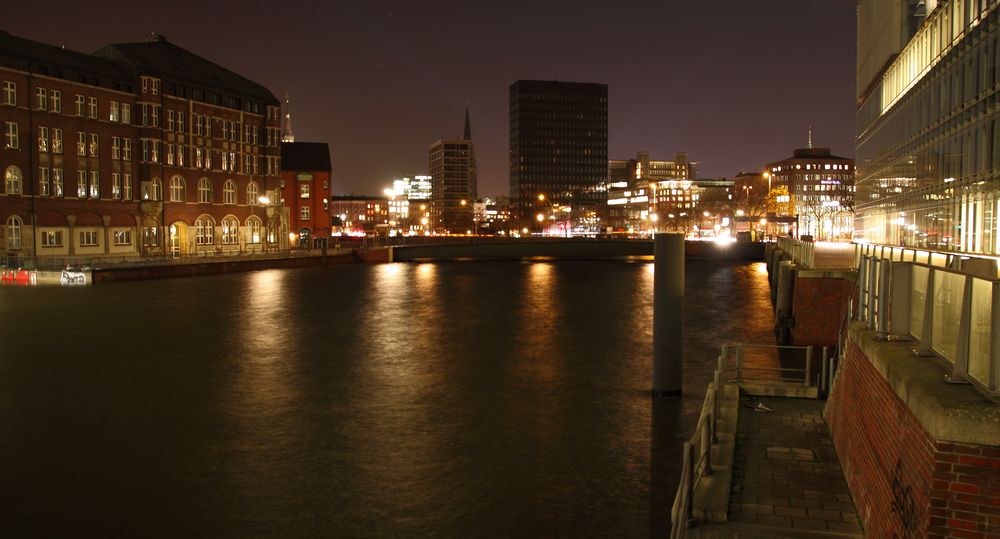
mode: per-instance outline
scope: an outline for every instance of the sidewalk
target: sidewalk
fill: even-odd
[[[753,396],[742,399],[738,419],[728,522],[716,524],[704,524],[688,531],[688,537],[862,537],[862,531],[853,502],[822,414],[824,402],[812,399]],[[751,410],[759,401],[774,411],[770,413]]]

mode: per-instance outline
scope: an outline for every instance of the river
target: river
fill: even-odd
[[[763,263],[689,262],[686,270],[684,398],[651,403],[652,262],[471,262],[337,266],[121,283],[83,288],[0,288],[0,527],[12,536],[301,537],[448,536],[592,536],[643,537],[664,533],[679,473],[681,442],[691,435],[721,342],[772,342],[770,306]]]

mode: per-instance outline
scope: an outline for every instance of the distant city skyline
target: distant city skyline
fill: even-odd
[[[508,87],[518,78],[605,83],[609,85],[609,159],[625,159],[642,149],[661,156],[683,151],[700,163],[702,177],[734,176],[738,170],[756,170],[805,144],[808,124],[813,126],[815,145],[832,148],[835,154],[853,157],[855,85],[855,5],[834,0],[735,3],[724,8],[690,3],[519,2],[471,7],[452,3],[291,3],[278,8],[250,5],[234,11],[227,6],[180,1],[161,11],[135,8],[133,3],[109,0],[98,11],[58,0],[41,5],[15,0],[8,4],[3,29],[19,36],[90,53],[109,43],[142,41],[149,32],[160,32],[174,43],[268,87],[278,97],[290,94],[297,141],[329,142],[332,155],[334,193],[380,193],[396,177],[426,170],[427,148],[436,140],[461,134],[463,109],[469,100],[476,136],[480,196],[505,195],[508,190]],[[197,18],[173,15],[197,11]],[[109,25],[106,13],[114,13],[115,24]]]

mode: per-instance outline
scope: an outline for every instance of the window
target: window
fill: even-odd
[[[152,95],[158,95],[160,91],[160,80],[158,79],[151,79],[151,89]]]
[[[222,138],[227,140],[228,136],[228,122],[224,120],[221,121],[222,127]]]
[[[177,130],[180,134],[185,132],[185,115],[182,111],[178,111],[176,117],[177,115]]]
[[[174,157],[174,144],[167,143],[165,152],[166,154],[166,165],[174,165],[175,162]]]
[[[204,169],[212,169],[212,152],[209,148],[204,151]]]
[[[151,108],[151,118],[153,127],[160,127],[160,106],[152,105]]]
[[[57,90],[52,90],[50,93],[51,107],[51,111],[55,113],[62,113],[61,102],[61,91]]]
[[[228,156],[227,152],[221,152],[221,162],[222,170],[225,171],[227,170],[228,162],[227,158]]]
[[[20,218],[16,216],[10,216],[7,221],[7,229],[6,233],[7,245],[7,250],[20,250],[22,247],[22,222]]]
[[[55,197],[64,197],[63,174],[63,168],[53,168],[51,178],[52,176],[52,195]]]
[[[224,184],[224,204],[236,204],[237,194],[237,188],[235,182],[231,180],[226,180]]]
[[[89,171],[90,179],[90,198],[99,198],[100,194],[99,175],[99,171]]]
[[[79,246],[84,247],[94,247],[99,245],[98,231],[94,230],[79,230]]]
[[[203,149],[195,147],[194,150],[194,168],[202,168],[204,163],[203,156]]]
[[[150,142],[150,160],[155,163],[159,162],[159,141],[154,140]]]
[[[300,217],[302,221],[306,221],[310,220],[311,212],[311,208],[308,206],[302,206],[300,209]]]
[[[121,122],[124,124],[131,124],[131,108],[130,104],[121,103]]]
[[[253,156],[251,160],[252,166],[252,174],[257,175],[259,172],[259,160],[257,156]]]
[[[132,229],[117,229],[113,231],[113,244],[116,246],[128,246],[132,245]]]
[[[3,104],[7,105],[16,106],[16,83],[11,81],[4,81],[3,86]]]
[[[5,122],[5,148],[10,149],[18,149],[19,145],[18,124],[15,122],[9,122]]]
[[[44,166],[39,168],[39,196],[49,196],[50,192],[50,169]]]
[[[86,145],[87,137],[86,133],[82,132],[77,132],[78,137],[77,146],[77,156],[86,156]]]
[[[255,145],[259,144],[258,143],[258,127],[253,125],[252,130],[252,143]]]
[[[114,122],[120,122],[120,112],[119,103],[115,101],[111,101],[109,108],[109,121]]]
[[[306,183],[302,183],[301,185],[300,183],[300,198],[310,198],[310,184]]]
[[[246,193],[247,204],[253,206],[258,205],[259,201],[259,188],[256,182],[250,181],[247,186]]]
[[[122,142],[123,142],[123,151],[122,156],[123,160],[127,161],[131,161],[132,157],[132,148],[131,139],[125,137]]]
[[[117,172],[112,172],[112,199],[116,200],[120,199],[121,191],[121,175]]]
[[[149,182],[142,182],[142,200],[161,200],[162,190],[161,182],[158,178],[154,178]]]
[[[251,141],[251,126],[245,124],[244,127],[244,143],[250,143]]]
[[[62,231],[55,231],[47,230],[41,232],[42,247],[62,247]]]
[[[36,109],[43,111],[47,110],[47,100],[48,102],[47,90],[44,88],[38,87],[40,88],[36,88]]]
[[[88,111],[88,118],[97,119],[97,97],[87,97]]]
[[[247,219],[247,226],[249,230],[249,242],[254,244],[261,243],[261,222],[255,215]]]
[[[61,154],[63,151],[63,145],[62,128],[53,128],[52,133],[52,143],[51,148],[53,153],[57,153]]]
[[[160,242],[159,237],[159,229],[156,227],[143,227],[143,245],[147,247],[152,247],[159,246]]]
[[[174,131],[175,127],[175,110],[169,110],[165,113],[167,114],[166,119],[166,130],[170,131]]]
[[[150,106],[143,103],[141,111],[141,126],[148,126],[151,124],[150,119]]]
[[[49,146],[49,132],[47,127],[43,126],[38,126],[38,152],[48,152]]]
[[[204,216],[195,221],[196,235],[196,241],[197,245],[210,245],[214,243],[214,223],[210,217]]]
[[[119,160],[121,157],[121,139],[117,136],[113,136],[112,138],[111,155],[112,160]]]
[[[203,120],[202,116],[195,114],[192,117],[192,134],[197,135],[203,135]]]
[[[99,157],[99,135],[96,133],[89,133],[89,143],[88,148],[90,157]]]
[[[76,94],[75,98],[76,110],[76,116],[80,117],[84,117],[84,108],[85,100],[83,95]]]
[[[251,156],[248,154],[244,154],[243,171],[244,174],[250,174],[252,169],[251,168]]]
[[[204,116],[204,135],[207,137],[211,137],[212,133],[212,125],[211,120],[208,116]]]
[[[226,245],[239,244],[239,223],[234,216],[225,218],[222,222],[222,243]]]
[[[207,178],[201,178],[198,183],[198,201],[201,203],[212,203],[212,186],[211,181]]]
[[[132,200],[132,173],[123,173],[122,196],[122,200]]]
[[[5,172],[5,193],[9,195],[20,195],[22,192],[22,175],[20,169],[15,166],[8,166]]]
[[[177,166],[185,166],[185,159],[186,151],[187,147],[183,145],[177,145]]]
[[[185,194],[185,184],[183,178],[176,176],[170,180],[170,202],[183,202]]]

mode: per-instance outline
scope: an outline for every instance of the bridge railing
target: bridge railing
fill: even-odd
[[[865,249],[859,260],[857,294],[852,300],[851,317],[876,331],[876,338],[916,341],[915,354],[923,357],[938,358],[949,372],[945,378],[947,382],[971,384],[990,397],[1000,397],[1000,279],[996,278],[995,262],[985,259],[979,263],[969,263],[958,254],[948,258],[942,253],[877,249]]]

